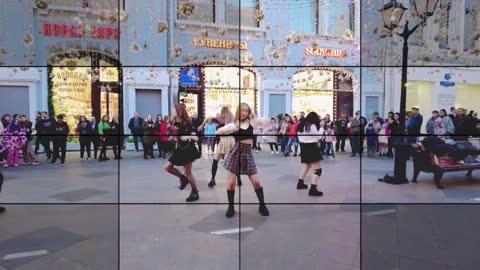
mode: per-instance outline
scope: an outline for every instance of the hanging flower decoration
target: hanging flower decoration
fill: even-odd
[[[218,30],[218,34],[221,34],[219,35],[224,36],[226,33],[226,29],[224,28],[219,28]]]
[[[0,55],[4,55],[7,54],[7,50],[5,48],[1,47],[0,48]]]
[[[318,45],[317,41],[312,41],[311,46],[313,49],[317,49],[319,45]]]
[[[122,23],[127,21],[128,19],[128,15],[125,11],[121,11],[120,14],[119,19],[120,23],[121,21]]]
[[[201,32],[201,36],[204,38],[207,38],[209,34],[207,29],[204,28]]]
[[[29,34],[25,34],[23,39],[24,45],[26,48],[30,47],[33,43],[33,39],[31,35]]]
[[[343,38],[346,39],[352,39],[354,36],[353,31],[349,29],[346,29],[344,35],[343,33]]]
[[[179,17],[187,17],[192,15],[195,9],[195,7],[194,3],[190,2],[182,2],[178,7],[178,8],[177,12]]]
[[[299,35],[296,35],[293,40],[293,41],[295,44],[299,44],[301,41],[301,39]]]
[[[178,45],[177,44],[174,48],[174,54],[176,58],[180,57],[180,56],[182,52],[182,48]]]
[[[168,27],[166,23],[164,22],[159,22],[157,26],[157,32],[159,33],[163,33],[167,31]]]
[[[48,4],[46,0],[36,0],[35,3],[35,4],[38,9],[42,9],[43,10],[48,8]]]
[[[130,47],[130,52],[135,53],[139,53],[141,51],[141,47],[138,43],[134,42]]]

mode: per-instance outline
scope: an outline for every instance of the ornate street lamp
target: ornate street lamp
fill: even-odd
[[[408,19],[405,23],[402,33],[397,33],[397,35],[403,38],[402,78],[401,83],[400,113],[403,126],[405,126],[406,102],[406,95],[407,91],[406,87],[407,79],[408,53],[408,38],[416,31],[419,26],[425,26],[429,17],[433,15],[439,1],[440,0],[411,0],[411,3],[414,8],[413,15],[421,17],[421,22],[411,29],[407,26],[409,25]],[[383,181],[401,183],[408,182],[406,175],[406,162],[409,157],[410,144],[401,143],[396,145],[395,150],[395,162],[394,175],[393,177],[386,175]],[[395,0],[391,0],[390,3],[385,4],[383,8],[379,10],[382,13],[384,28],[391,33],[399,26],[405,12],[406,8]]]

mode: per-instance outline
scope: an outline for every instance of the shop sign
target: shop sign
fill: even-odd
[[[240,48],[240,50],[247,50],[249,45],[245,42],[243,42],[228,40],[204,39],[198,38],[193,39],[193,45],[196,47],[205,47],[209,48],[226,49],[235,49]]]
[[[99,80],[102,82],[118,82],[119,77],[118,73],[118,69],[114,67],[104,67],[100,68],[100,76]]]
[[[82,25],[71,25],[65,24],[47,23],[43,23],[43,36],[63,37],[82,38],[104,39],[108,39],[107,40],[112,38],[118,40],[119,38],[119,32],[118,28],[113,27],[95,26],[91,26],[87,29]]]
[[[455,82],[450,81],[451,79],[451,75],[450,73],[446,73],[444,77],[445,81],[440,81],[440,85],[446,87],[451,87],[455,86]]]
[[[345,50],[328,49],[324,48],[306,48],[305,51],[305,55],[308,56],[318,56],[334,58],[344,58],[348,57],[348,52]]]
[[[199,77],[199,68],[197,67],[192,67],[190,68],[186,68],[182,70],[180,77],[180,85],[185,86],[198,86],[200,78]]]

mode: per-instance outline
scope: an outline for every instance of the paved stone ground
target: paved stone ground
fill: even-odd
[[[480,243],[480,235],[478,231],[480,224],[480,207],[475,205],[363,205],[362,229],[362,269],[371,270],[468,270],[479,269],[480,261],[478,254],[478,243]]]
[[[382,178],[386,173],[393,174],[393,160],[380,157],[374,158],[362,158],[362,202],[387,203],[480,203],[480,171],[474,171],[472,177],[465,176],[466,172],[455,172],[445,173],[442,179],[442,183],[446,189],[438,190],[434,184],[433,179],[433,174],[421,172],[418,178],[418,183],[413,183],[398,185],[392,185],[378,182],[378,178]],[[413,165],[412,161],[408,161],[407,166],[407,176],[411,182],[413,175]]]
[[[121,207],[121,243],[120,264],[122,269],[150,270],[162,265],[162,269],[177,270],[203,269],[218,270],[238,270],[241,258],[241,269],[249,270],[290,269],[303,270],[318,269],[333,270],[360,269],[360,223],[359,206],[307,205],[270,205],[271,217],[263,217],[258,214],[256,205],[242,205],[241,213],[230,219],[224,217],[225,206],[189,205],[130,205]],[[239,228],[250,228],[254,231],[219,235],[215,235],[211,232]]]
[[[107,270],[118,269],[118,206],[112,205],[89,205],[85,206],[59,205],[8,205],[6,214],[0,215],[0,269],[17,270]],[[8,259],[8,255],[46,250],[45,255],[12,259]]]

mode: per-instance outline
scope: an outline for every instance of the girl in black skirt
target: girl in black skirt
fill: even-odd
[[[233,217],[235,212],[234,207],[235,183],[237,179],[237,175],[248,175],[251,182],[254,187],[259,203],[259,211],[262,216],[269,216],[269,212],[264,201],[264,197],[263,188],[257,176],[257,170],[254,159],[252,155],[252,147],[254,135],[254,128],[262,128],[267,126],[271,120],[267,119],[255,119],[249,105],[245,103],[241,103],[237,110],[235,117],[235,122],[218,129],[216,134],[222,135],[235,134],[235,144],[228,154],[225,159],[225,168],[229,171],[228,176],[228,180],[227,193],[229,205],[225,215],[228,217]]]
[[[297,185],[297,189],[307,189],[308,185],[304,184],[304,179],[311,168],[313,169],[312,182],[309,192],[309,196],[323,196],[322,192],[317,190],[317,183],[322,173],[320,161],[322,159],[319,142],[324,132],[323,128],[320,125],[320,117],[314,112],[310,112],[300,123],[298,127],[298,137],[300,142],[301,152],[301,163],[305,164],[304,168],[301,171]]]
[[[175,104],[174,127],[178,136],[175,147],[170,158],[165,166],[165,170],[169,173],[179,177],[180,181],[180,185],[179,189],[182,190],[189,184],[191,185],[191,193],[186,199],[187,202],[195,201],[199,199],[198,191],[196,187],[195,179],[192,173],[192,168],[193,162],[201,157],[199,150],[195,147],[195,143],[198,139],[193,131],[192,120],[188,115],[185,108],[179,104]],[[173,166],[184,166],[184,174],[183,174]]]

